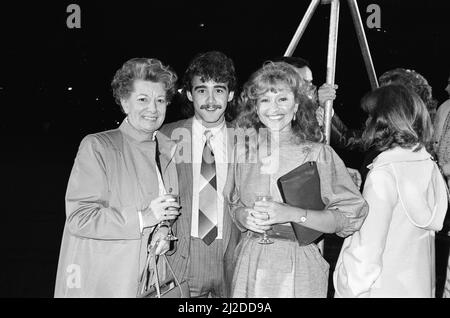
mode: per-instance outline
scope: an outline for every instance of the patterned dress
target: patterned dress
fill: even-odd
[[[260,235],[244,228],[236,221],[237,226],[244,232],[236,249],[234,257],[235,267],[232,283],[232,297],[243,297],[247,298],[260,297],[284,297],[289,298],[312,297],[326,297],[327,291],[329,265],[322,256],[315,243],[300,247],[295,238],[293,230],[290,224],[275,225],[269,234],[275,244],[265,245],[259,244]],[[352,181],[343,162],[329,146],[317,143],[308,143],[296,144],[288,138],[285,140],[281,139],[280,143],[278,159],[271,159],[272,165],[275,160],[275,170],[269,171],[270,175],[260,174],[267,171],[267,160],[255,163],[238,160],[234,170],[234,190],[229,198],[232,214],[240,207],[253,207],[256,193],[267,190],[262,188],[269,187],[274,201],[282,202],[276,183],[278,178],[307,161],[316,161],[321,181],[321,195],[327,209],[333,211],[337,224],[336,229],[339,236],[346,237],[361,227],[368,210],[366,203]]]

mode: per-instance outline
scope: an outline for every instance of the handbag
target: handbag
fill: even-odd
[[[142,273],[139,284],[137,298],[190,298],[190,293],[187,281],[183,281],[180,283],[174,272],[172,267],[169,262],[166,255],[158,256],[155,254],[156,248],[149,245],[147,258],[143,273]],[[157,259],[161,258],[164,261],[164,265],[166,265],[172,275],[169,276],[162,281],[161,280],[157,265]]]
[[[323,210],[325,207],[321,197],[320,179],[317,168],[317,163],[313,161],[309,161],[292,170],[279,178],[276,182],[283,200],[286,204],[304,209]],[[296,237],[300,246],[308,245],[319,239],[323,233],[319,231],[308,228],[294,222],[291,222]]]

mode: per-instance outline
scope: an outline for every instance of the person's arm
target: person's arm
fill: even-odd
[[[230,169],[228,176],[228,181],[232,188],[227,197],[231,218],[239,230],[242,232],[249,230],[262,233],[264,231],[255,224],[253,215],[252,214],[253,209],[248,208],[241,202],[240,197],[240,171],[239,173],[240,165],[238,164],[234,164],[232,169]],[[267,229],[270,227],[265,227],[263,228]]]
[[[363,151],[363,146],[362,135],[363,131],[359,129],[349,129],[342,121],[336,113],[334,113],[331,123],[330,136],[330,145],[337,148],[347,150],[352,150]]]
[[[257,215],[255,218],[255,210],[244,205],[241,199],[241,188],[242,184],[241,175],[241,170],[245,164],[240,164],[241,162],[245,162],[245,160],[239,160],[240,156],[246,156],[245,152],[238,151],[238,149],[245,149],[245,144],[236,144],[233,151],[234,163],[228,172],[227,183],[227,191],[228,195],[226,197],[227,203],[229,207],[230,215],[237,228],[242,232],[246,232],[248,230],[259,233],[263,233],[265,231],[270,229],[270,226],[261,226],[256,224],[257,220]]]
[[[364,191],[364,197],[367,201],[370,208],[369,213],[361,229],[352,236],[347,238],[344,242],[338,259],[333,277],[336,297],[368,297],[372,287],[379,277],[381,273],[383,266],[382,262],[393,211],[397,201],[397,191],[395,187],[395,181],[389,172],[382,170],[377,170],[370,173],[368,177]]]
[[[70,232],[74,235],[87,238],[100,239],[123,239],[136,240],[141,238],[140,224],[138,213],[139,209],[135,206],[113,207],[109,205],[110,190],[108,185],[106,145],[100,139],[93,135],[89,135],[82,140],[70,176],[66,193],[66,203],[67,225]]]
[[[175,218],[175,215],[164,216],[163,209],[171,203],[163,202],[163,198],[156,198],[147,209],[140,210],[141,207],[133,206],[111,206],[107,164],[108,158],[107,153],[109,145],[95,136],[91,135],[83,139],[76,157],[69,180],[66,195],[66,209],[68,230],[74,235],[81,237],[106,240],[111,239],[132,240],[141,239],[142,227],[152,227],[164,219]],[[138,213],[141,212],[141,221]]]
[[[327,210],[332,211],[335,219],[335,232],[338,236],[345,237],[350,235],[359,230],[367,215],[368,211],[368,206],[361,194],[358,188],[353,181],[343,161],[330,146],[323,145],[317,160],[317,166],[320,178],[322,199],[326,206]]]
[[[313,210],[307,210],[290,206],[286,204],[274,202],[259,202],[255,203],[255,210],[259,212],[264,212],[269,213],[269,219],[265,221],[257,222],[261,225],[270,225],[291,222],[299,223],[303,226],[325,233],[335,233],[340,236],[347,236],[359,229],[367,213],[368,207],[351,178],[344,164],[331,147],[323,145],[317,160],[317,165],[321,183],[321,191],[322,199],[326,205],[324,210],[319,211]],[[306,221],[302,222],[301,217],[306,217]]]
[[[348,150],[355,150],[362,151],[363,149],[361,137],[362,135],[362,130],[356,129],[349,129],[342,121],[337,114],[333,110],[330,128],[330,142],[331,146],[341,149]],[[332,86],[325,83],[318,89],[318,98],[319,106],[316,112],[317,120],[318,118],[319,125],[323,126],[325,101],[330,100],[335,100],[336,96],[337,85]]]

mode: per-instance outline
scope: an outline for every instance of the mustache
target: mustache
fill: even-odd
[[[212,107],[217,109],[221,109],[223,107],[220,105],[202,105],[201,104],[200,109],[204,109]]]

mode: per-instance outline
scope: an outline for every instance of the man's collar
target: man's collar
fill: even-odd
[[[222,130],[223,130],[226,125],[225,119],[218,125],[214,127],[208,128],[204,126],[203,125],[200,120],[198,120],[194,115],[193,120],[193,129],[199,131],[203,135],[206,130],[210,130],[213,136],[214,136]]]

